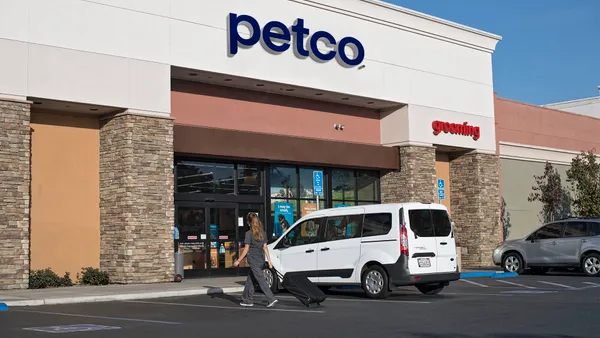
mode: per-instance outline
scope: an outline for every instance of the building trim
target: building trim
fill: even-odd
[[[340,8],[310,0],[288,0],[290,1],[344,15],[350,17],[371,22],[377,24],[394,28],[432,38],[490,53],[494,52],[496,43],[502,39],[502,37],[466,26],[430,16],[419,12],[414,11],[398,6],[390,4],[377,0],[359,0],[375,6],[379,6],[391,10],[413,16],[418,18],[445,25],[450,27],[496,40],[493,47],[488,47],[478,44],[459,40],[429,31],[407,26],[394,22],[380,19],[361,13],[351,11],[346,8]]]
[[[163,113],[136,110],[128,109],[127,110],[111,114],[105,115],[100,118],[100,120],[108,120],[117,117],[126,115],[143,116],[141,117],[157,118],[162,119],[175,120],[175,118]]]
[[[0,96],[0,101],[7,102],[17,103],[22,104],[27,104],[31,105],[34,103],[33,102],[28,100],[24,97],[20,96],[7,95],[4,95]]]
[[[600,96],[595,96],[597,97],[592,97],[565,101],[552,103],[541,105],[541,107],[551,108],[556,109],[564,108],[575,107],[583,105],[591,104],[600,102]]]
[[[571,164],[571,159],[581,153],[575,151],[538,146],[507,142],[499,142],[499,154],[500,158],[537,162],[545,162],[547,161],[554,164],[569,165]],[[600,159],[600,155],[596,156]]]

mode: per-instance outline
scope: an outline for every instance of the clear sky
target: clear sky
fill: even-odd
[[[598,96],[597,86],[600,85],[600,0],[408,0],[384,0],[404,7],[502,36],[493,55],[494,86],[498,96],[537,105],[562,101]]]

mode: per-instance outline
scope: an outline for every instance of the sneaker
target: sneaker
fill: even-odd
[[[243,301],[239,304],[242,306],[247,307],[251,307],[255,304],[250,303],[247,303]]]
[[[269,308],[272,307],[279,301],[276,299],[274,300],[266,306]]]

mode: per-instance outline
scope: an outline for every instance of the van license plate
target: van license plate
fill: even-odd
[[[431,267],[431,263],[429,258],[418,258],[418,266],[421,267]]]

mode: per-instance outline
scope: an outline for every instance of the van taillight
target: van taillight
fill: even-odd
[[[405,225],[402,225],[400,231],[400,244],[401,254],[402,254],[408,257],[409,256],[408,243],[408,239],[407,230]]]

